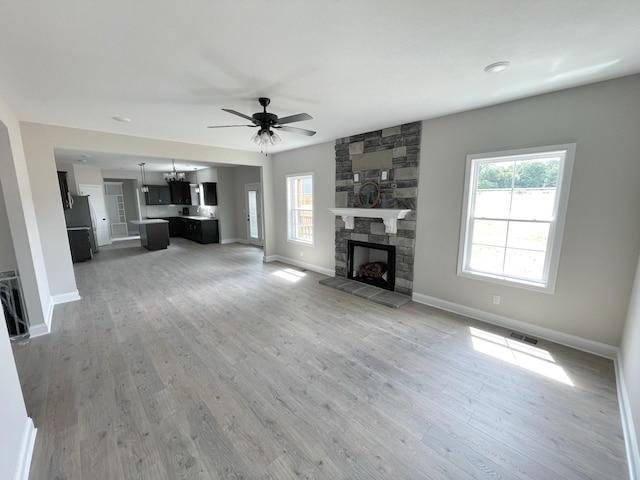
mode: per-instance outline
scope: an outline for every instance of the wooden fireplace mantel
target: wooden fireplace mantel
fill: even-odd
[[[409,209],[394,209],[362,208],[330,208],[329,210],[337,216],[341,216],[345,224],[345,229],[354,229],[354,217],[381,218],[384,223],[386,233],[397,234],[397,220],[404,219],[411,210]]]

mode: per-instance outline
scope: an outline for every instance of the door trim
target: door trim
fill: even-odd
[[[264,245],[263,209],[262,186],[260,183],[247,183],[245,186],[245,192],[244,196],[245,200],[245,211],[246,241],[250,244],[263,247]],[[248,192],[253,190],[257,191],[258,221],[258,236],[257,240],[253,237],[250,236],[249,221],[249,207]]]

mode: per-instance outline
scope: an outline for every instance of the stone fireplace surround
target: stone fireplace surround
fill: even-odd
[[[396,233],[386,233],[384,224],[381,219],[355,216],[353,220],[353,229],[347,229],[341,216],[337,216],[335,222],[336,268],[336,277],[347,278],[348,240],[396,246],[395,262],[396,266],[395,292],[411,296],[413,289],[413,268],[414,264],[418,176],[421,122],[412,123],[343,138],[336,140],[335,150],[336,158],[336,191],[335,208],[361,208],[357,199],[358,190],[363,182],[374,181],[380,185],[380,203],[372,208],[410,210],[403,219],[398,219]],[[381,180],[381,171],[388,171],[387,180]],[[354,183],[354,173],[359,173],[359,181]]]

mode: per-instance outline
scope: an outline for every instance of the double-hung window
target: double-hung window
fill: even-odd
[[[287,194],[288,240],[308,244],[313,244],[314,240],[314,233],[313,226],[314,222],[313,209],[313,174],[304,174],[302,175],[293,175],[287,176]]]
[[[557,271],[575,149],[575,143],[545,147],[467,156],[466,180],[459,253],[458,274],[471,277],[553,293]]]

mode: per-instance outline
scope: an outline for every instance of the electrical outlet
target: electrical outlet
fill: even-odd
[[[353,178],[355,183],[359,182],[359,173],[354,173]]]
[[[385,170],[381,171],[381,180],[384,181],[388,180],[388,170]]]
[[[493,304],[498,305],[499,305],[501,301],[501,297],[498,295],[493,295]]]

